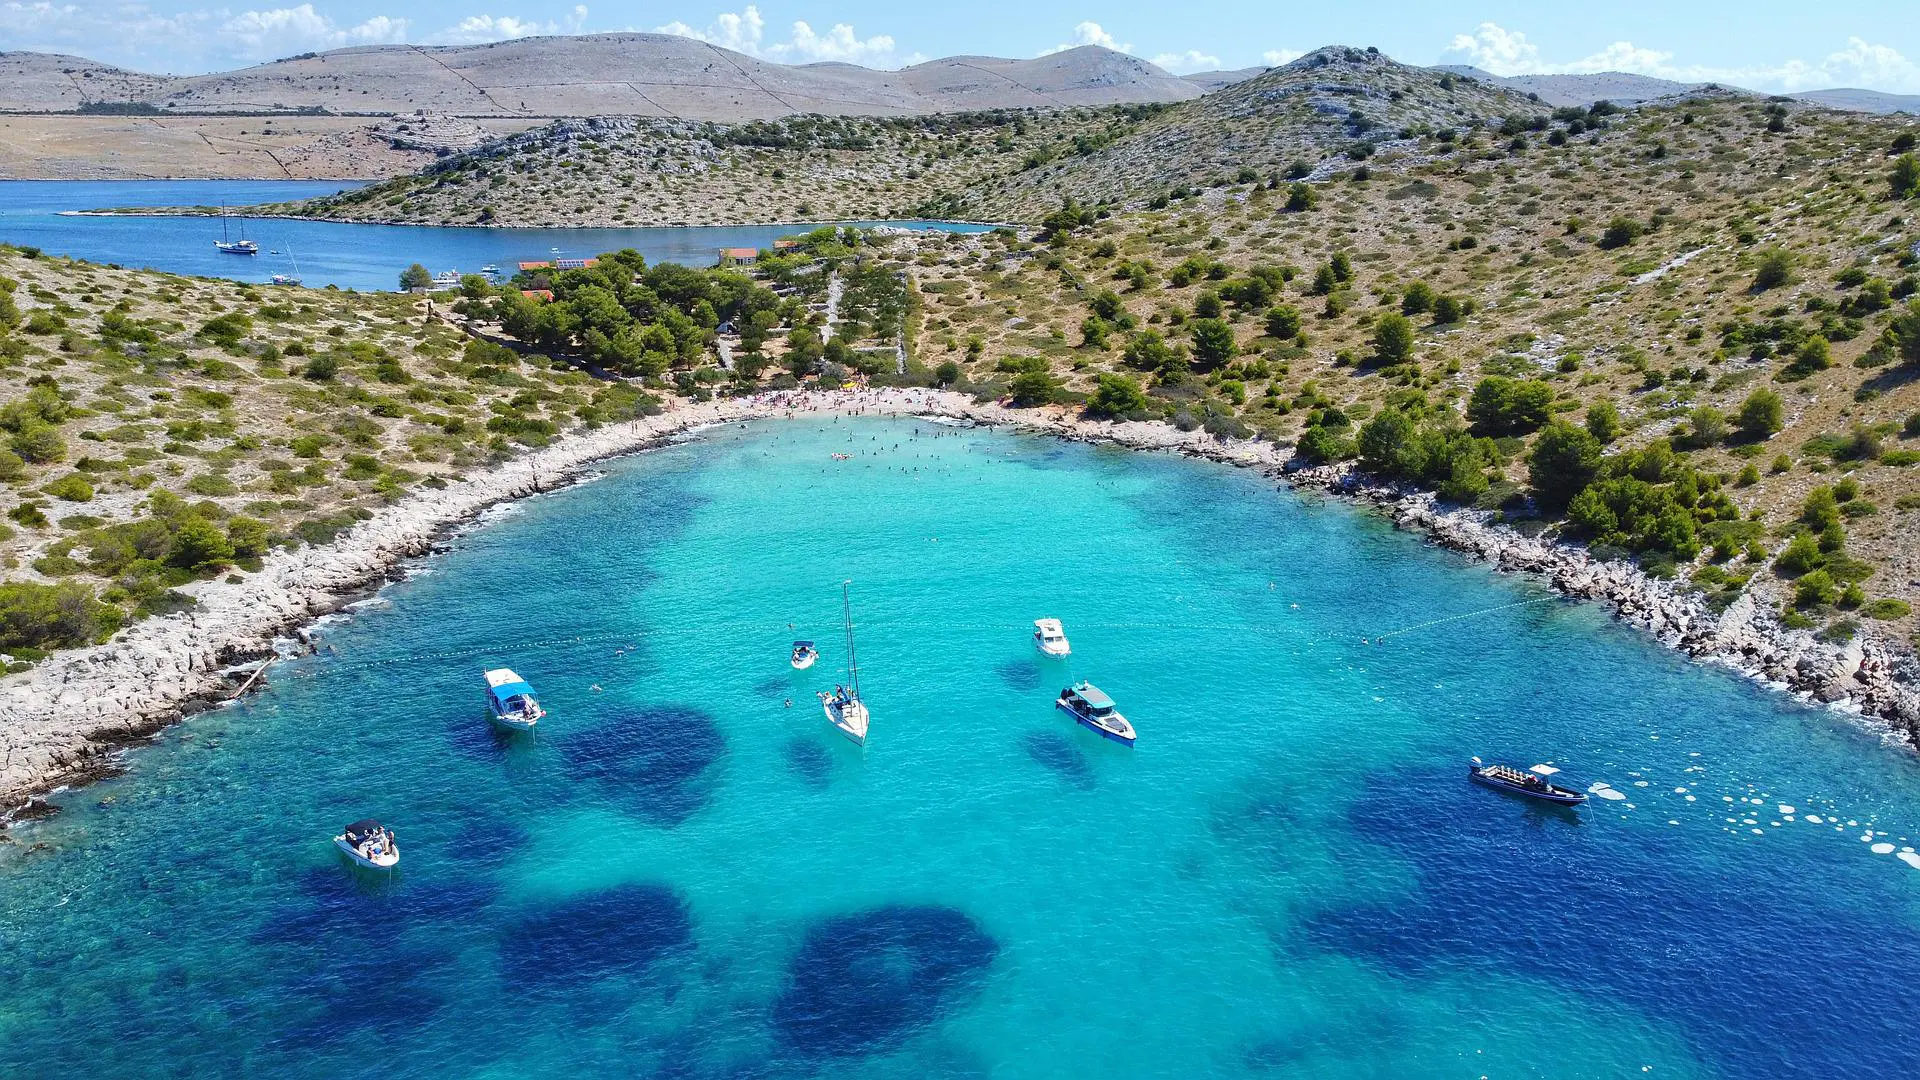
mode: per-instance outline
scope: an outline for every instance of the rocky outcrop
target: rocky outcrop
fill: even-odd
[[[1423,531],[1435,543],[1509,571],[1539,575],[1564,596],[1606,604],[1622,621],[1646,631],[1667,645],[1704,661],[1719,663],[1813,701],[1849,710],[1884,725],[1882,731],[1910,745],[1920,742],[1920,696],[1904,673],[1905,654],[1876,637],[1858,637],[1843,643],[1824,641],[1805,631],[1790,629],[1746,594],[1716,613],[1703,597],[1666,580],[1649,576],[1630,563],[1597,560],[1583,546],[1530,536],[1492,522],[1489,513],[1440,506],[1431,494],[1369,485],[1351,473],[1335,471],[1308,475],[1307,482],[1379,505],[1401,527]]]

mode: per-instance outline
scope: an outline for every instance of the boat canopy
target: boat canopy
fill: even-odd
[[[385,830],[384,826],[375,819],[366,819],[347,826],[344,833],[350,843],[357,843],[365,839],[382,834]]]
[[[517,697],[533,698],[535,693],[532,687],[523,681],[517,681],[491,686],[490,692],[497,701],[505,702]]]
[[[1551,776],[1561,771],[1561,770],[1553,766],[1545,764],[1537,764],[1531,767],[1530,771],[1544,777]]]
[[[792,645],[796,649],[804,648],[811,649],[815,646],[811,640],[795,640]]]
[[[1083,682],[1072,688],[1072,692],[1081,699],[1091,708],[1097,710],[1107,710],[1115,708],[1115,704],[1111,698],[1090,683]]]

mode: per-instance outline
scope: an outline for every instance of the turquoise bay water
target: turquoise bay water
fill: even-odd
[[[437,273],[448,269],[470,274],[491,263],[511,272],[518,261],[591,256],[628,247],[639,251],[650,260],[710,267],[720,247],[761,247],[812,226],[757,225],[635,228],[495,229],[379,225],[268,218],[242,219],[247,205],[315,197],[358,185],[323,181],[0,181],[0,242],[37,246],[51,253],[98,262],[263,283],[278,275],[298,275],[306,286],[391,291],[403,269],[417,261]],[[204,217],[74,217],[61,212],[104,208],[220,205],[237,208],[228,226],[259,242],[261,254],[248,257],[221,254],[211,245],[223,235],[220,221]],[[985,230],[989,226],[922,222],[855,222],[863,226],[891,224],[968,232]]]
[[[1920,1072],[1920,874],[1896,857],[1920,835],[1920,784],[1912,761],[1838,720],[1660,650],[1591,608],[1547,599],[1536,587],[1459,561],[1352,509],[1276,490],[1256,475],[1207,464],[908,421],[811,421],[738,426],[609,466],[596,482],[522,503],[325,633],[326,653],[277,667],[268,691],[175,728],[118,779],[61,796],[66,811],[0,846],[0,1075],[553,1076],[1832,1076]],[[1544,758],[1626,795],[1569,813],[1522,805],[1464,782],[1472,753],[1525,765]],[[811,695],[839,679],[839,582],[850,577],[873,734],[863,751],[829,729]],[[536,738],[502,742],[485,727],[480,670],[504,663],[531,679],[552,711]],[[1050,699],[1074,675],[1109,690],[1141,731],[1131,751],[1071,725]],[[327,843],[341,825],[372,814],[397,829],[405,858],[391,877],[352,872]],[[1040,615],[1064,619],[1075,656],[1042,661],[1025,636]],[[818,638],[826,656],[807,674],[784,663],[792,637]],[[1360,639],[1459,613],[1500,609],[1366,647]]]

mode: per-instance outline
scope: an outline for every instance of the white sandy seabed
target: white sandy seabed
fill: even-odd
[[[1437,543],[1510,570],[1536,573],[1565,595],[1605,602],[1622,618],[1677,648],[1859,715],[1893,738],[1909,741],[1920,728],[1920,697],[1897,674],[1900,657],[1876,640],[1835,646],[1785,628],[1745,597],[1720,614],[1711,613],[1700,600],[1627,564],[1598,562],[1579,547],[1522,535],[1488,522],[1485,513],[1439,507],[1429,494],[1367,485],[1346,469],[1290,469],[1290,450],[1267,442],[1221,439],[1155,422],[1087,422],[1059,410],[1013,410],[947,391],[877,391],[775,394],[679,406],[656,416],[573,435],[494,469],[439,489],[422,490],[354,527],[326,546],[276,551],[237,583],[218,580],[185,587],[198,602],[194,610],[138,622],[102,646],[64,651],[23,673],[0,680],[0,813],[19,810],[40,792],[112,772],[113,754],[187,714],[232,698],[248,673],[242,665],[270,657],[274,640],[363,598],[368,587],[386,580],[400,561],[429,553],[448,528],[473,519],[491,506],[559,486],[591,462],[642,450],[674,435],[715,424],[794,414],[934,415],[1023,428],[1057,436],[1178,452],[1260,469],[1300,487],[1324,490],[1376,504],[1402,527],[1424,531]]]

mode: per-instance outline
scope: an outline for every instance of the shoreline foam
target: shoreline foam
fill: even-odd
[[[1920,733],[1920,699],[1898,653],[1872,637],[1837,646],[1788,629],[1744,595],[1721,613],[1710,612],[1703,600],[1625,563],[1600,562],[1579,546],[1523,536],[1475,511],[1444,508],[1428,493],[1368,484],[1349,468],[1295,469],[1289,450],[1264,441],[1224,440],[1157,422],[1091,422],[1057,410],[1014,410],[951,392],[924,390],[780,393],[678,406],[662,414],[577,434],[443,489],[421,492],[382,510],[324,547],[276,551],[237,585],[217,580],[186,587],[199,603],[193,611],[138,622],[104,645],[62,651],[27,672],[0,680],[0,818],[32,816],[38,795],[116,773],[113,755],[179,720],[236,697],[235,667],[274,656],[274,642],[370,596],[408,559],[434,552],[447,534],[502,503],[572,484],[581,469],[720,424],[801,414],[945,417],[1087,442],[1108,442],[1139,450],[1163,450],[1256,469],[1297,489],[1323,491],[1378,508],[1400,527],[1424,532],[1430,541],[1505,571],[1534,574],[1566,597],[1604,602],[1619,619],[1649,632],[1665,645],[1870,720],[1883,736],[1911,747]]]

